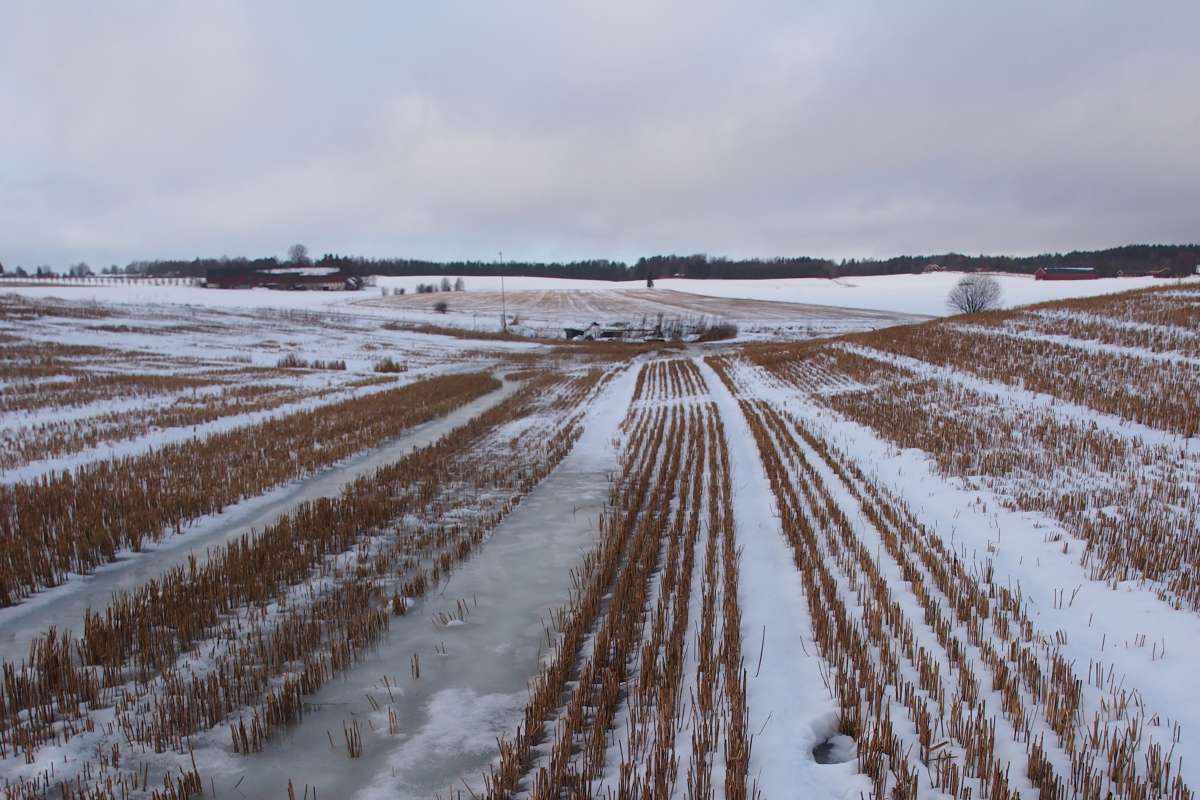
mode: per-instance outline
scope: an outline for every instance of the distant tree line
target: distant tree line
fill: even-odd
[[[955,253],[925,256],[901,256],[879,261],[849,261],[839,265],[840,274],[851,275],[882,274],[894,274],[923,271],[928,264],[936,264],[947,270],[970,272],[998,272],[1031,274],[1041,267],[1090,267],[1103,277],[1115,277],[1119,272],[1132,273],[1148,273],[1165,267],[1173,273],[1183,275],[1192,274],[1200,263],[1200,244],[1180,245],[1129,245],[1094,251],[1075,251],[1024,257],[979,255],[971,256]],[[881,265],[886,266],[886,270],[876,270]]]
[[[568,262],[480,261],[436,261],[396,258],[374,259],[328,253],[313,261],[303,245],[293,245],[287,258],[197,258],[190,260],[137,260],[122,268],[114,265],[101,271],[108,274],[203,277],[211,270],[249,271],[305,266],[338,269],[349,275],[418,276],[514,276],[568,278],[607,281],[640,280],[680,277],[695,279],[769,279],[807,277],[837,278],[926,272],[933,264],[947,270],[1020,273],[1031,274],[1041,267],[1093,267],[1101,276],[1148,272],[1166,267],[1175,274],[1191,274],[1200,263],[1200,244],[1182,245],[1142,244],[1092,251],[1076,251],[1024,257],[958,254],[913,255],[879,259],[834,260],[804,257],[733,259],[705,254],[644,256],[634,264],[601,259]],[[55,275],[48,267],[41,266],[37,274]],[[76,265],[70,272],[78,274],[80,265]]]
[[[452,285],[448,277],[443,277],[439,285],[432,283],[428,284],[420,283],[415,287],[415,293],[421,294],[456,291],[460,292],[465,290],[465,282],[462,277],[458,277]],[[403,294],[402,287],[399,293]]]

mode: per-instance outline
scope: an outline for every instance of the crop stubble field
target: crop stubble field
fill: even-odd
[[[0,467],[0,621],[129,564],[223,510],[311,477],[490,395],[492,403],[430,444],[401,455],[327,495],[298,502],[265,527],[195,551],[149,580],[122,585],[79,620],[48,619],[25,657],[4,663],[0,713],[0,766],[6,798],[239,796],[217,780],[231,758],[248,771],[271,743],[305,723],[307,700],[333,679],[359,671],[397,618],[421,615],[449,638],[471,618],[474,600],[444,597],[460,564],[487,561],[490,543],[590,432],[610,459],[606,499],[592,539],[569,575],[570,592],[546,606],[540,652],[527,660],[528,696],[462,751],[442,796],[531,797],[695,797],[1086,798],[1191,798],[1200,758],[1193,750],[1200,710],[1187,688],[1200,607],[1198,531],[1200,290],[1185,284],[801,342],[686,348],[539,344],[431,335],[356,316],[119,307],[5,297],[0,304]],[[379,773],[372,759],[420,736],[400,724],[405,689],[452,657],[443,647],[392,666],[382,691],[328,732],[329,751]],[[304,768],[298,752],[295,777],[272,796],[342,796]]]

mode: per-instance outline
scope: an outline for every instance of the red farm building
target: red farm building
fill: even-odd
[[[1096,279],[1100,277],[1094,268],[1078,267],[1041,267],[1035,273],[1035,279],[1040,280],[1085,280]]]
[[[319,272],[315,270],[310,271],[214,269],[207,272],[205,282],[207,288],[232,289],[266,288],[280,290],[303,291],[341,291],[362,289],[362,278],[339,271]]]

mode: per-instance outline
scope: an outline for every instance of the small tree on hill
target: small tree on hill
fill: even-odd
[[[437,313],[444,314],[448,311],[448,303],[443,300],[439,300],[433,304],[433,308]]]
[[[1001,288],[999,282],[991,275],[967,275],[961,279],[951,291],[947,299],[947,305],[956,313],[971,314],[998,308],[1001,300]]]
[[[451,291],[451,283],[448,277],[442,277],[440,285],[440,291],[447,292]]]
[[[454,291],[460,292],[465,290],[465,283],[463,277],[458,277],[454,284]]]
[[[290,262],[297,264],[303,264],[308,263],[309,259],[307,247],[302,244],[298,243],[288,247],[288,258]]]

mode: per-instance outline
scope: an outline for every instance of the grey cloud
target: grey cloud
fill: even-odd
[[[1139,241],[1194,241],[1200,197],[1200,53],[1193,42],[1200,15],[1196,3],[842,3],[588,2],[573,3],[264,3],[15,4],[0,10],[0,259],[7,263],[119,262],[140,257],[275,253],[299,239],[316,251],[488,258],[497,251],[534,258],[624,257],[663,251],[854,256],[949,250],[1023,253]]]

